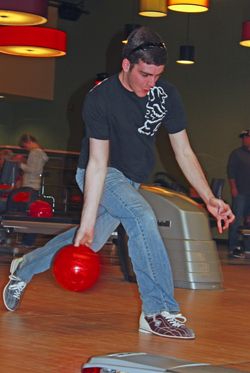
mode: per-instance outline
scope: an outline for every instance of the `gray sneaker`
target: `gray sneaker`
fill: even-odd
[[[6,308],[10,311],[15,311],[18,306],[20,302],[21,297],[25,288],[27,284],[15,275],[15,272],[17,268],[23,259],[22,258],[18,258],[11,261],[9,281],[5,287],[3,291],[3,300]]]
[[[140,318],[140,322],[139,331],[145,333],[151,333],[159,336],[171,338],[186,339],[194,339],[195,335],[193,331],[185,326],[186,319],[183,315],[179,314],[171,314],[166,311],[161,312],[161,313],[150,316],[146,316],[142,313]]]

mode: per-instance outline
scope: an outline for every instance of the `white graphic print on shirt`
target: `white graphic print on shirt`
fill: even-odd
[[[138,132],[145,135],[149,136],[153,136],[158,129],[161,123],[167,112],[165,105],[165,101],[168,96],[162,87],[155,86],[149,91],[148,96],[148,101],[146,107],[145,121],[142,127],[138,128]]]

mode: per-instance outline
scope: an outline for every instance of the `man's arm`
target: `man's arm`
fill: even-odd
[[[169,134],[171,144],[175,154],[176,159],[185,176],[191,185],[196,189],[200,196],[203,200],[208,210],[217,220],[217,226],[220,233],[224,230],[228,228],[229,224],[234,220],[234,216],[229,206],[221,200],[216,198],[213,194],[209,186],[203,171],[198,160],[191,147],[189,141],[187,134],[185,130],[184,130],[175,134]]]
[[[97,212],[99,204],[102,194],[106,173],[108,161],[109,151],[109,140],[99,140],[91,138],[90,139],[89,160],[87,165],[85,177],[84,200],[82,212],[80,225],[74,241],[75,246],[84,245],[91,246],[93,240],[94,234],[94,228],[96,220]]]
[[[232,197],[234,197],[234,198],[238,195],[238,191],[236,183],[236,180],[234,179],[228,179],[230,187]]]
[[[33,173],[37,171],[37,164],[39,161],[39,154],[35,152],[29,152],[29,154],[26,163],[21,162],[20,164],[20,168],[26,173]]]
[[[236,197],[238,194],[238,190],[236,182],[236,172],[239,166],[238,164],[237,157],[235,151],[233,151],[230,155],[228,161],[227,168],[227,172],[230,189],[232,197]]]

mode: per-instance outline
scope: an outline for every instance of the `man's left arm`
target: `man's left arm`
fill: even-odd
[[[234,216],[229,205],[222,200],[215,197],[210,188],[200,164],[190,145],[189,139],[185,130],[183,130],[177,133],[169,135],[170,141],[175,154],[176,159],[182,171],[189,182],[197,191],[204,202],[208,210],[217,220],[217,226],[220,233],[224,230],[228,228],[230,223],[234,220]]]

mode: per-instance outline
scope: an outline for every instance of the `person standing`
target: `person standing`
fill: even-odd
[[[136,277],[142,304],[142,310],[139,321],[139,331],[164,337],[182,339],[194,339],[196,334],[185,325],[186,319],[180,312],[180,307],[174,296],[174,290],[172,273],[165,245],[158,229],[157,220],[151,207],[138,191],[140,184],[146,181],[152,170],[154,163],[155,137],[161,124],[166,128],[178,163],[190,183],[196,188],[210,213],[217,219],[217,225],[220,232],[227,228],[234,217],[229,206],[213,195],[198,161],[190,145],[186,130],[186,121],[183,106],[177,89],[167,81],[161,78],[165,68],[167,53],[165,44],[159,35],[146,27],[141,27],[131,33],[123,50],[121,71],[94,87],[88,94],[84,102],[83,117],[86,127],[86,136],[83,140],[76,177],[79,186],[84,192],[84,199],[80,224],[78,229],[72,229],[54,238],[44,246],[12,262],[10,272],[10,279],[3,292],[4,304],[8,310],[13,311],[17,308],[24,290],[34,275],[50,268],[55,253],[64,245],[74,242],[74,246],[87,245],[95,251],[99,251],[119,224],[122,224],[128,236],[128,248]],[[129,310],[124,309],[124,318]]]
[[[44,167],[49,158],[40,145],[35,137],[28,133],[25,133],[20,137],[19,142],[19,146],[24,149],[28,151],[28,156],[26,162],[21,161],[19,164],[20,169],[23,171],[22,180],[22,186],[20,187],[28,188],[34,199],[39,197],[39,192],[40,192],[42,176]],[[35,241],[37,235],[34,233],[30,233],[28,234],[23,234],[22,241],[22,245],[25,247],[32,247]]]
[[[20,162],[20,167],[23,171],[23,176],[22,187],[30,187],[36,191],[40,191],[41,183],[41,179],[45,163],[47,162],[49,158],[39,144],[36,138],[30,134],[26,133],[21,136],[19,140],[19,146],[29,152],[28,154],[27,163]]]
[[[229,156],[227,168],[228,177],[232,199],[232,208],[235,218],[229,229],[229,257],[242,258],[244,257],[244,250],[241,248],[240,241],[239,227],[250,214],[250,128],[241,132],[239,136],[242,141],[241,147],[233,150]]]

